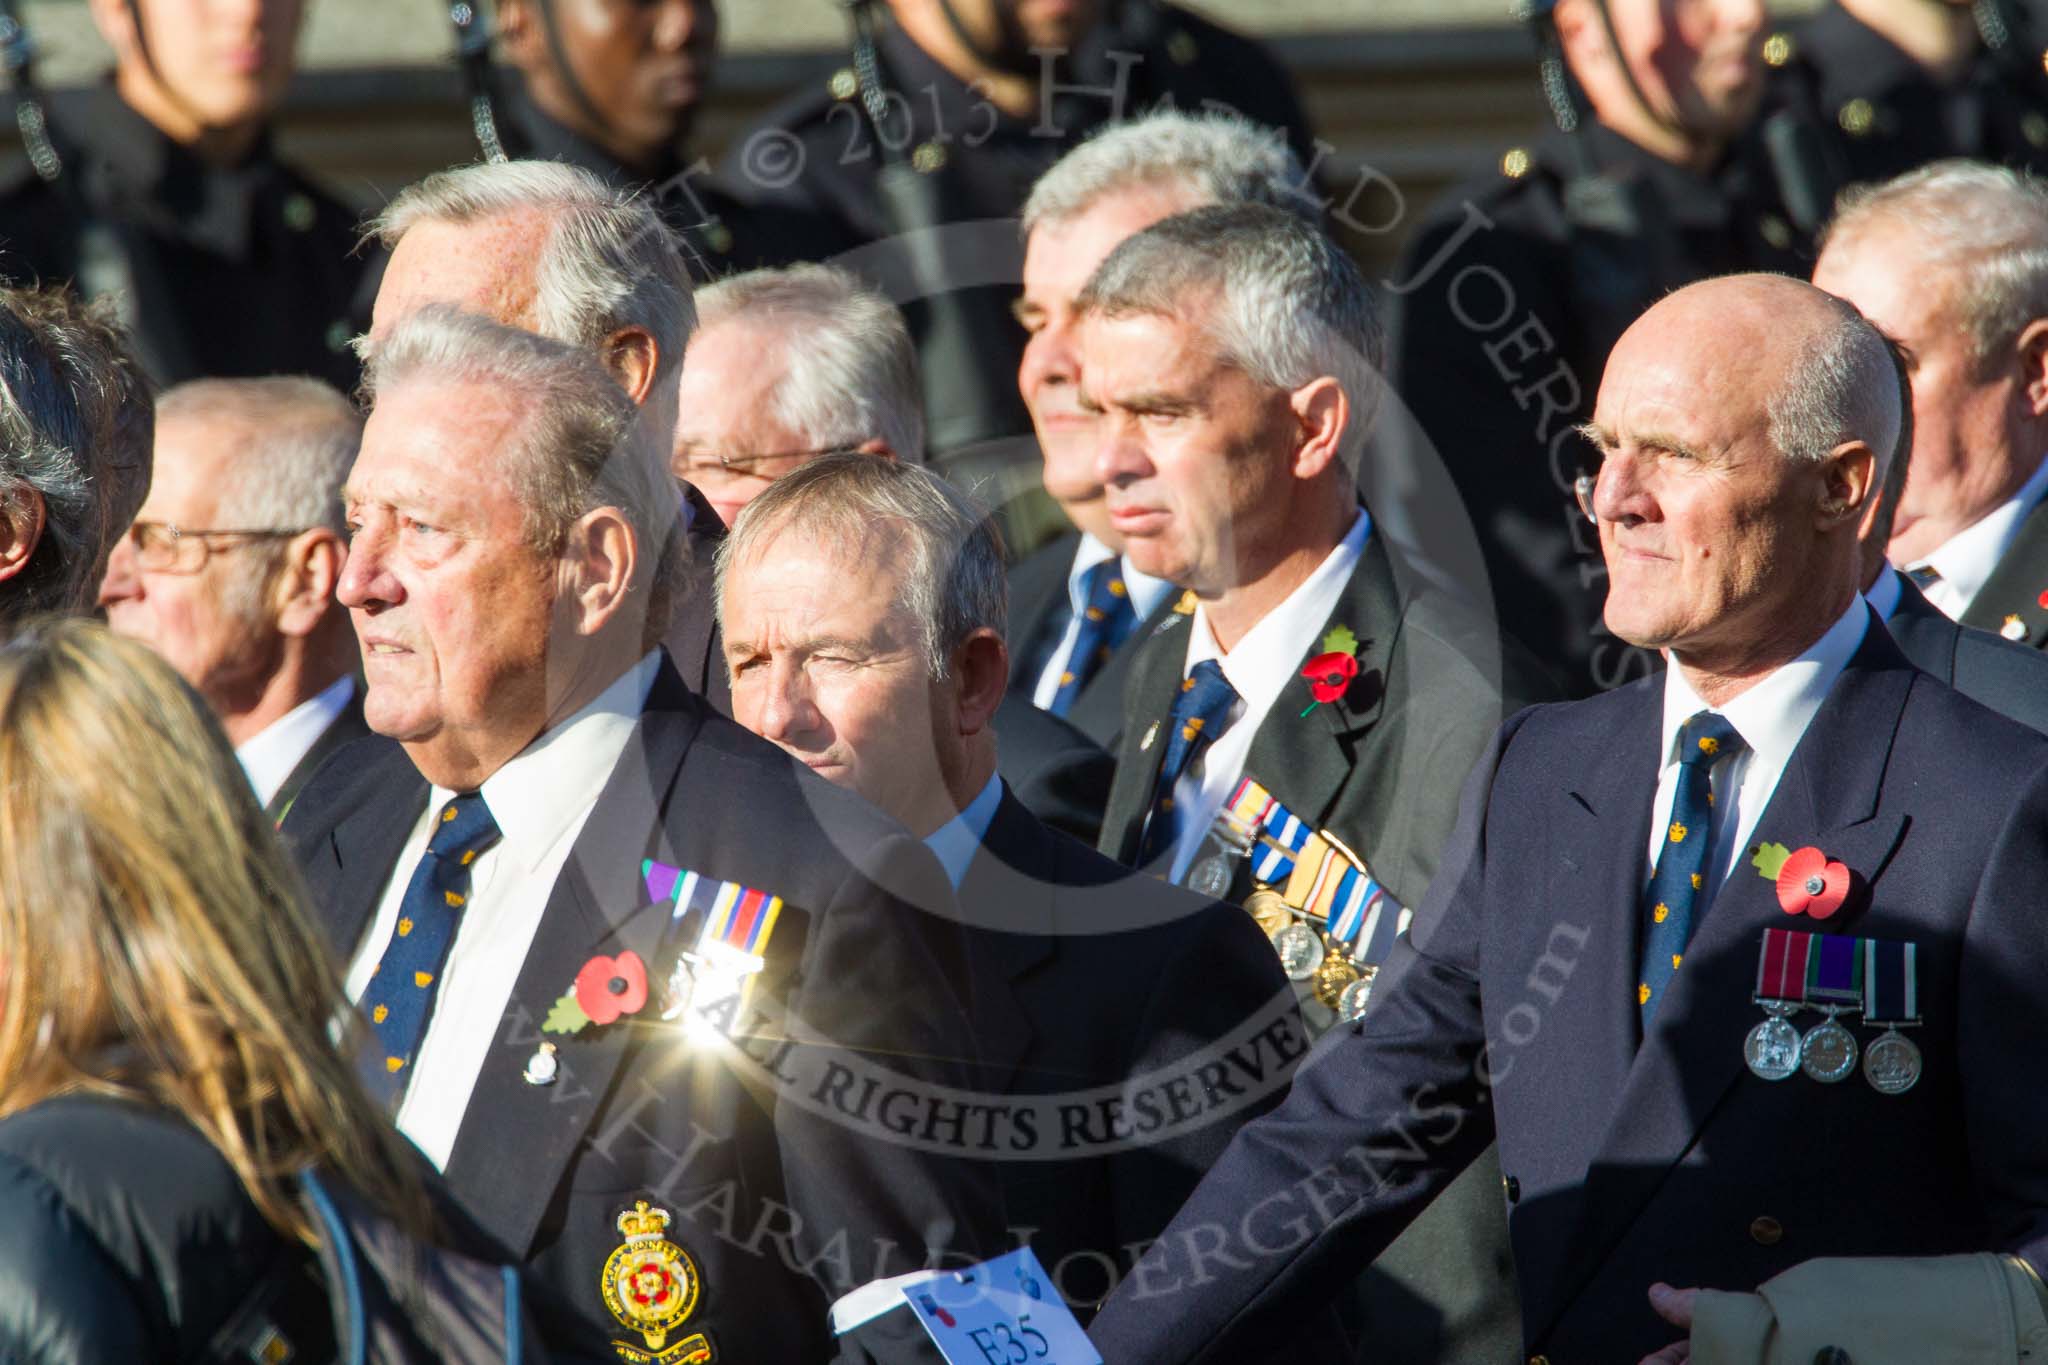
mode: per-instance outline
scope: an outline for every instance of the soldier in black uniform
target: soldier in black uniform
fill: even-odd
[[[1594,469],[1593,452],[1574,429],[1589,417],[1606,355],[1624,328],[1666,291],[1712,274],[1749,269],[1802,270],[1792,228],[1755,145],[1742,139],[1762,91],[1760,3],[1722,10],[1722,24],[1692,48],[1675,29],[1656,35],[1662,7],[1653,0],[1558,0],[1546,57],[1552,90],[1577,89],[1557,110],[1565,130],[1503,155],[1498,174],[1447,194],[1418,231],[1389,286],[1399,303],[1393,380],[1410,413],[1391,412],[1381,423],[1383,454],[1433,450],[1447,468],[1473,522],[1501,624],[1547,659],[1576,695],[1618,686],[1651,670],[1656,660],[1610,635],[1601,621],[1607,582],[1595,528],[1578,511],[1574,482]],[[1658,48],[1656,66],[1638,54]]]
[[[2015,0],[1832,0],[1797,27],[1768,38],[1763,55],[1773,69],[1770,97],[1773,107],[1808,130],[1823,153],[1819,168],[1837,188],[1851,183],[1878,182],[1936,160],[1957,156],[2048,172],[2048,72],[2043,69],[2044,30],[2038,15]]]
[[[925,370],[930,448],[935,461],[957,479],[963,451],[982,448],[964,467],[986,501],[996,503],[1038,484],[1036,448],[1015,381],[1025,336],[1009,315],[1021,276],[1022,246],[1013,222],[1034,182],[1067,150],[1102,125],[1155,108],[1229,107],[1257,122],[1282,128],[1307,167],[1316,164],[1313,140],[1287,74],[1262,47],[1174,4],[1096,0],[1051,17],[1036,16],[1015,0],[886,0],[893,23],[880,31],[866,92],[857,61],[775,109],[731,151],[722,169],[731,185],[754,201],[824,212],[860,242],[882,242],[928,226],[957,225],[936,254],[921,258],[903,241],[844,260],[905,305]],[[1013,553],[1023,554],[1065,523],[1055,514],[1039,525],[1008,514],[1004,531]],[[885,192],[884,165],[898,167],[913,183],[910,194]]]
[[[171,19],[153,0],[96,0],[91,12],[117,58],[111,82],[51,101],[47,144],[31,141],[31,156],[0,194],[0,275],[12,281],[73,281],[87,296],[117,296],[146,370],[162,385],[199,377],[305,372],[351,388],[358,370],[348,342],[368,317],[370,263],[355,251],[357,212],[275,157],[267,127],[290,79],[302,5],[296,0],[271,0],[199,23]]]
[[[689,137],[715,62],[718,16],[712,0],[608,0],[564,6],[552,0],[499,0],[497,15],[502,55],[512,69],[493,71],[490,81],[499,134],[508,156],[563,160],[586,168],[619,186],[651,186],[671,223],[685,238],[693,272],[701,282],[741,270],[828,257],[855,244],[821,215],[781,207],[744,204],[711,176],[708,163],[689,154]]]

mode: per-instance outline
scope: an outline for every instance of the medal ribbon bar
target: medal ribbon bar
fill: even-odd
[[[1781,1001],[1799,1004],[1806,1000],[1808,967],[1813,935],[1799,931],[1768,928],[1763,931],[1763,940],[1760,954],[1756,996],[1761,1001]]]
[[[1859,1007],[1863,1000],[1863,954],[1859,951],[1863,940],[1841,935],[1811,935],[1814,942],[1808,955],[1806,993],[1808,1003],[1846,1007]]]
[[[1874,1025],[1918,1024],[1920,1018],[1917,991],[1917,945],[1910,942],[1875,940],[1859,940],[1862,951],[1864,1023]]]

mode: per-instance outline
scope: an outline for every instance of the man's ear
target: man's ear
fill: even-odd
[[[1289,404],[1298,425],[1298,444],[1293,460],[1293,473],[1296,478],[1306,480],[1317,478],[1340,460],[1344,437],[1351,419],[1351,401],[1336,379],[1327,376],[1316,379],[1289,394]]]
[[[2048,319],[2036,319],[2022,330],[2016,343],[2017,357],[2020,366],[2024,401],[2030,415],[2036,418],[2048,417]]]
[[[346,548],[338,535],[326,528],[314,528],[288,541],[272,595],[278,630],[288,637],[303,638],[313,634],[336,606],[335,593],[346,557]]]
[[[863,442],[854,448],[854,453],[867,454],[893,460],[900,458],[884,439],[877,437]]]
[[[135,15],[127,0],[88,0],[88,9],[92,22],[114,53],[118,62],[130,61],[140,47],[140,39],[135,27]]]
[[[19,484],[0,495],[0,581],[10,580],[21,574],[29,564],[40,542],[46,523],[46,505],[40,492],[28,484]]]
[[[579,518],[568,531],[561,552],[563,583],[562,603],[572,614],[570,624],[579,635],[595,636],[616,620],[632,601],[634,582],[641,566],[636,534],[618,508],[600,507]]]
[[[1851,441],[1836,447],[1821,464],[1822,490],[1819,508],[1822,529],[1830,529],[1845,521],[1852,523],[1859,531],[1876,492],[1876,461],[1874,453],[1865,442]]]
[[[520,71],[529,69],[541,54],[544,38],[528,0],[498,0],[495,9],[495,27],[503,60]]]
[[[970,736],[979,733],[990,725],[1008,687],[1009,660],[1006,646],[1000,634],[992,628],[982,627],[973,632],[953,653],[952,668],[958,696],[960,734]]]
[[[603,343],[603,357],[606,367],[637,404],[644,404],[653,387],[660,360],[659,346],[652,334],[642,327],[629,326],[612,333]]]

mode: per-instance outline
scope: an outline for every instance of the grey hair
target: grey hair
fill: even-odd
[[[1380,399],[1385,341],[1377,304],[1357,265],[1326,235],[1290,213],[1266,205],[1238,204],[1200,208],[1169,217],[1126,239],[1110,252],[1075,301],[1077,314],[1181,316],[1195,294],[1210,294],[1216,300],[1208,315],[1209,338],[1220,358],[1262,384],[1291,391],[1327,375],[1337,380],[1353,409],[1342,449],[1355,474]]]
[[[668,468],[665,442],[591,350],[503,325],[445,305],[430,305],[402,320],[376,348],[364,384],[372,399],[406,383],[426,380],[484,385],[525,409],[525,420],[513,446],[502,454],[509,463],[511,484],[523,507],[525,539],[538,554],[559,555],[574,521],[599,507],[619,508],[636,534],[643,562],[650,567],[649,643],[665,632],[689,562],[677,485]]]
[[[1766,403],[1767,433],[1773,445],[1790,461],[1820,462],[1845,442],[1860,441],[1869,446],[1875,458],[1877,483],[1881,487],[1896,454],[1901,422],[1901,392],[1894,349],[1884,336],[1848,303],[1823,294],[1835,321],[1808,338],[1779,391]]]
[[[10,503],[33,491],[43,502],[45,527],[24,568],[0,596],[0,620],[11,624],[37,613],[81,610],[90,605],[111,549],[146,499],[151,478],[154,413],[149,382],[107,307],[88,305],[68,289],[53,287],[0,288],[0,500]]]
[[[461,166],[432,174],[402,190],[369,224],[369,231],[389,250],[414,226],[424,222],[471,224],[519,214],[539,214],[548,224],[536,266],[531,318],[498,318],[572,345],[595,346],[623,327],[641,326],[655,338],[661,368],[672,373],[696,324],[691,285],[679,244],[647,196],[614,188],[586,169],[555,161],[517,160]]]
[[[1321,225],[1323,204],[1310,187],[1309,177],[1280,132],[1227,112],[1192,114],[1168,110],[1109,126],[1062,157],[1033,186],[1022,213],[1022,233],[1027,237],[1043,223],[1072,220],[1111,195],[1139,189],[1179,189],[1195,204],[1261,203],[1288,210],[1312,226]]]
[[[1954,282],[1948,305],[1970,342],[1971,361],[1980,367],[2010,350],[2027,324],[2048,316],[2048,185],[2030,174],[1960,158],[1936,162],[1876,185],[1855,187],[1843,195],[1823,240],[1824,248],[1844,243],[1879,226],[1896,225],[1908,228],[1919,241],[1911,266],[1917,273],[1938,272]]]
[[[1007,579],[1002,539],[991,518],[974,500],[928,468],[859,454],[835,454],[808,463],[779,479],[744,508],[716,554],[716,595],[721,618],[733,566],[753,556],[787,531],[808,534],[865,562],[889,553],[906,557],[899,605],[918,623],[930,675],[939,681],[948,677],[951,655],[976,631],[985,628],[1003,633],[1007,617]]]
[[[810,449],[850,449],[878,438],[902,461],[923,459],[925,427],[916,351],[900,311],[883,296],[843,269],[810,264],[738,273],[704,288],[697,297],[701,332],[725,320],[777,328],[788,360],[787,377],[772,398],[775,420],[801,435]]]
[[[240,467],[222,486],[215,523],[227,528],[294,532],[323,527],[342,535],[345,524],[339,495],[359,449],[363,420],[355,405],[331,384],[308,375],[255,378],[192,380],[166,390],[157,401],[158,428],[173,420],[216,423],[233,428]]]

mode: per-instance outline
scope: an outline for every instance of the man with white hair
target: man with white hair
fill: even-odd
[[[1379,396],[1382,335],[1372,296],[1354,264],[1321,232],[1280,208],[1240,204],[1199,209],[1159,221],[1114,248],[1077,297],[1080,409],[1093,415],[1107,519],[1133,565],[1182,589],[1164,622],[1140,640],[1131,666],[1116,774],[1099,848],[1120,860],[1247,906],[1262,919],[1318,1033],[1360,1008],[1407,915],[1428,886],[1454,822],[1457,785],[1502,719],[1542,693],[1515,649],[1460,606],[1416,590],[1359,499],[1356,472]],[[1436,1359],[1479,1359],[1512,1340],[1512,1303],[1497,1190],[1483,1177],[1467,1184],[1383,1270],[1404,1283],[1374,1309],[1366,1330]]]
[[[98,596],[112,630],[143,640],[170,662],[212,707],[266,810],[279,819],[321,763],[344,743],[368,733],[355,680],[356,648],[346,613],[333,599],[346,554],[339,494],[360,440],[362,419],[345,396],[323,381],[306,376],[194,381],[170,389],[158,400],[153,479],[148,498],[111,558]]]
[[[1909,664],[1863,602],[1860,530],[1898,435],[1900,390],[1884,338],[1842,301],[1783,276],[1742,275],[1694,285],[1654,305],[1615,346],[1588,433],[1603,455],[1593,500],[1612,583],[1606,617],[1617,637],[1668,653],[1668,670],[1590,701],[1524,710],[1504,725],[1466,783],[1456,833],[1409,936],[1397,946],[1368,1013],[1305,1061],[1282,1105],[1244,1131],[1091,1329],[1104,1357],[1124,1365],[1232,1360],[1394,1236],[1479,1149],[1498,1136],[1529,1359],[1682,1361],[1697,1286],[1746,1290],[1810,1259],[1999,1251],[2048,1264],[2048,1177],[2037,1148],[2048,1110],[2026,1042],[2048,1027],[2048,946],[2034,893],[2048,870],[2048,739],[1992,714]]]
[[[369,1029],[360,1073],[469,1213],[528,1272],[543,1333],[562,1356],[775,1361],[915,1357],[920,1328],[886,1282],[942,1257],[973,1262],[997,1248],[1001,1204],[992,1177],[970,1162],[917,1148],[819,1092],[833,1082],[948,1094],[975,1089],[951,896],[932,857],[894,825],[722,717],[683,684],[659,643],[683,564],[667,445],[588,350],[435,306],[394,324],[373,350],[367,382],[375,400],[343,498],[352,546],[338,589],[363,649],[369,738],[343,751],[305,790],[284,826]]]
[[[651,200],[629,190],[611,187],[590,171],[553,161],[513,161],[463,166],[430,175],[401,191],[371,223],[371,231],[391,254],[374,305],[371,330],[360,346],[367,360],[395,323],[427,303],[446,304],[592,351],[642,410],[642,418],[664,445],[675,424],[676,375],[696,319],[690,280],[675,240]],[[707,590],[682,591],[668,645],[686,681],[724,710],[729,706],[715,642],[715,616]],[[694,489],[683,486],[690,558],[708,564],[724,526]]]
[[[823,265],[806,265],[732,275],[698,293],[700,326],[691,341],[683,368],[673,468],[701,489],[727,523],[778,479],[829,453],[854,452],[915,463],[923,461],[924,424],[918,360],[903,318],[893,305],[850,273]],[[1096,840],[1112,777],[1113,761],[1088,735],[1016,698],[1006,698],[995,721],[1004,738],[1002,772],[1023,805],[1037,818],[1091,845]]]
[[[1888,556],[1937,608],[1966,626],[1982,627],[2037,648],[2048,648],[2048,361],[2048,189],[2008,169],[1947,160],[1849,196],[1830,228],[1812,278],[1816,285],[1847,300],[1905,349],[1911,367],[1914,434],[1909,473],[1895,514]]]
[[[1169,583],[1141,572],[1122,553],[1122,538],[1110,523],[1094,461],[1093,417],[1080,409],[1073,300],[1094,269],[1119,241],[1171,214],[1211,204],[1264,203],[1289,208],[1316,222],[1322,212],[1301,165],[1279,133],[1232,115],[1166,111],[1106,129],[1066,155],[1036,182],[1022,212],[1025,255],[1016,315],[1029,336],[1017,378],[1043,454],[1042,483],[1075,528],[1017,564],[1011,574],[1011,689],[1112,747],[1122,723],[1121,699],[1134,641],[1162,619],[1175,594]]]

